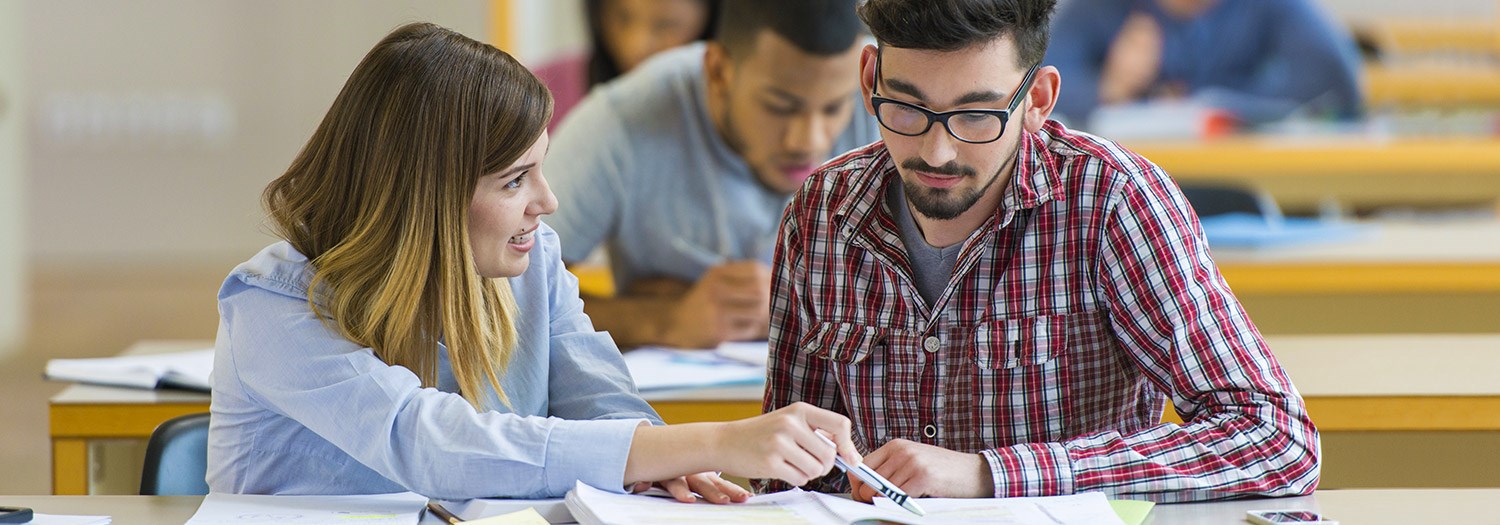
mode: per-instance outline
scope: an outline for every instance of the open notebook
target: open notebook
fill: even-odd
[[[567,495],[566,503],[574,518],[582,525],[623,525],[669,523],[772,523],[780,525],[852,524],[889,522],[913,525],[966,524],[972,525],[1057,524],[1124,525],[1103,494],[1096,492],[1054,497],[994,499],[920,499],[920,504],[927,512],[926,516],[916,516],[880,497],[871,505],[825,494],[795,490],[757,496],[742,504],[717,505],[706,503],[687,504],[664,498],[610,493],[579,482]]]
[[[210,379],[214,356],[213,348],[193,351],[87,359],[52,359],[47,362],[45,374],[49,380],[150,389],[159,388],[178,388],[206,392],[210,391]]]

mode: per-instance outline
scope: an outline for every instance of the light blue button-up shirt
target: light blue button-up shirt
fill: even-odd
[[[369,349],[346,339],[317,319],[306,301],[312,270],[305,257],[284,241],[271,245],[232,272],[221,288],[208,451],[208,484],[214,492],[265,494],[351,494],[411,491],[435,498],[514,497],[560,497],[579,480],[597,487],[620,488],[634,430],[643,419],[659,425],[661,419],[637,394],[617,348],[607,334],[594,331],[578,297],[577,280],[562,267],[556,232],[542,225],[528,271],[510,282],[520,311],[518,347],[501,382],[514,411],[506,411],[492,390],[485,392],[494,410],[479,412],[460,396],[445,349],[439,346],[440,378],[436,388],[424,388],[410,369],[385,364]]]

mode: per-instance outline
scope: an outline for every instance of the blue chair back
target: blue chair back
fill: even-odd
[[[208,431],[210,416],[207,412],[176,417],[163,423],[155,429],[147,445],[140,490],[140,495],[206,495],[209,491],[206,481]]]
[[[1251,187],[1232,184],[1204,182],[1184,182],[1179,184],[1180,188],[1199,218],[1231,213],[1244,213],[1261,216],[1271,220],[1277,219],[1282,215],[1279,207],[1268,193]]]

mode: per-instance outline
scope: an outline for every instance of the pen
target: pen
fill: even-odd
[[[426,508],[442,520],[450,524],[457,524],[465,521],[452,513],[435,501],[429,501]]]
[[[840,456],[836,453],[835,464],[838,468],[855,476],[878,492],[903,508],[919,516],[925,516],[925,512],[911,500],[907,494],[898,487],[873,470],[861,463],[851,466]],[[820,431],[815,431],[816,435],[830,446],[837,447],[829,438]]]

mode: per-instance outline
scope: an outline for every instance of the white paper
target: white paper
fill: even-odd
[[[232,525],[268,523],[286,523],[298,525],[347,525],[355,522],[364,525],[417,525],[428,498],[408,492],[390,494],[335,496],[289,496],[209,494],[187,525]]]
[[[749,341],[747,342],[727,342],[722,344],[714,351],[717,355],[729,359],[759,366],[763,368],[768,365],[769,349],[768,341]]]
[[[765,379],[765,367],[724,358],[707,351],[670,349],[655,347],[645,347],[624,353],[624,359],[638,390],[644,391],[661,389],[760,383]]]
[[[1088,492],[1074,495],[1042,497],[963,499],[921,498],[914,500],[927,514],[919,518],[885,498],[875,498],[875,507],[883,512],[896,514],[897,518],[888,518],[886,514],[871,517],[896,520],[914,525],[961,523],[977,525],[1074,524],[1124,525],[1102,492]],[[835,510],[849,521],[860,519]],[[868,506],[857,502],[845,500],[848,504]],[[842,499],[820,494],[823,498]]]
[[[1024,498],[980,499],[945,499],[929,498],[915,500],[928,514],[920,517],[905,510],[884,498],[877,498],[875,506],[832,495],[795,490],[753,497],[743,504],[717,505],[703,502],[687,504],[670,499],[610,493],[579,483],[568,495],[567,503],[575,518],[583,525],[625,525],[667,523],[714,523],[795,525],[844,524],[875,520],[914,525],[997,525],[1052,524],[1123,525],[1102,493],[1095,492],[1064,496]]]
[[[213,348],[193,351],[100,358],[78,359],[52,359],[47,362],[45,373],[48,379],[96,384],[152,389],[163,379],[182,386],[207,391],[210,387],[210,380],[214,355]]]
[[[576,522],[567,508],[562,498],[550,499],[528,499],[485,498],[462,501],[440,501],[443,506],[464,520],[473,520],[507,514],[532,508],[550,523],[572,523]]]
[[[566,498],[568,507],[581,525],[625,525],[671,523],[685,524],[709,523],[747,525],[758,524],[781,525],[810,525],[835,522],[836,518],[806,492],[796,490],[752,497],[749,501],[737,504],[684,503],[668,498],[610,493],[579,482]]]

